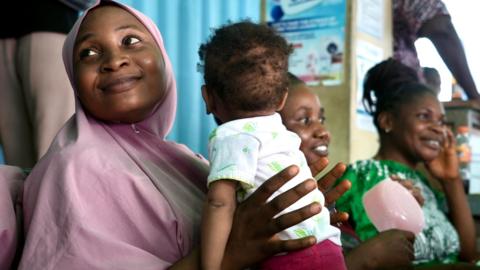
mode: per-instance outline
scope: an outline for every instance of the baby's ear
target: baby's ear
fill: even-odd
[[[286,102],[288,95],[288,91],[286,91],[279,103],[276,110],[277,112],[282,110]]]
[[[206,85],[202,85],[201,89],[202,93],[202,96],[206,105],[206,108],[207,114],[213,113],[212,112],[214,108],[214,100],[211,91],[208,90],[210,89],[207,89]]]

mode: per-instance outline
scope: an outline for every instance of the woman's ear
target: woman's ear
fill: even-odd
[[[276,109],[277,112],[282,110],[286,102],[288,95],[288,91],[286,91]]]
[[[202,92],[202,96],[206,105],[206,108],[207,114],[211,114],[214,109],[214,100],[211,91],[208,90],[210,89],[207,89],[206,85],[202,85],[201,90]]]
[[[393,115],[389,112],[384,112],[386,111],[379,113],[377,120],[378,119],[379,129],[385,133],[390,133],[393,128]]]

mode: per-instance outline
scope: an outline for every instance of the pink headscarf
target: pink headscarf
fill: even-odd
[[[152,114],[142,121],[135,124],[115,124],[99,121],[86,112],[77,97],[75,115],[68,121],[58,134],[47,153],[32,171],[26,182],[24,197],[24,213],[27,238],[20,269],[164,269],[186,255],[198,239],[196,234],[198,230],[208,168],[204,160],[195,155],[184,146],[165,141],[165,137],[172,127],[176,108],[176,89],[173,71],[164,47],[160,32],[151,20],[139,12],[122,4],[115,3],[134,16],[148,29],[160,48],[165,62],[165,81],[166,97],[162,103],[157,105]],[[73,47],[79,28],[90,9],[77,21],[64,43],[63,56],[68,75],[75,90],[73,67]]]

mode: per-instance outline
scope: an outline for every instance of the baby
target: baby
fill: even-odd
[[[208,180],[209,191],[205,205],[202,226],[202,268],[207,269],[219,269],[232,224],[233,216],[237,201],[243,201],[262,185],[264,181],[291,165],[297,165],[300,169],[297,176],[278,190],[269,200],[290,189],[312,176],[304,156],[299,149],[301,140],[296,134],[286,129],[278,113],[284,105],[287,96],[288,78],[288,57],[292,50],[285,40],[269,27],[248,22],[241,22],[224,26],[216,30],[210,41],[200,47],[199,53],[203,66],[205,84],[201,89],[208,113],[212,113],[221,125],[211,133],[209,140],[209,156],[211,168]],[[282,239],[294,239],[312,236],[316,238],[318,244],[305,250],[274,256],[263,263],[260,269],[346,269],[340,246],[340,230],[330,225],[329,211],[325,207],[320,213],[301,223],[282,231],[278,236]],[[278,215],[282,215],[317,202],[323,206],[325,199],[319,190],[315,189]]]

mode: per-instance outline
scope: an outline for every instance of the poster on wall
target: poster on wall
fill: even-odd
[[[346,0],[266,0],[266,18],[269,25],[274,28],[280,33],[293,45],[294,51],[291,56],[289,62],[289,70],[303,80],[309,85],[323,85],[327,86],[338,85],[342,83],[344,79],[344,51],[346,16]]]
[[[384,27],[384,0],[359,0],[357,3],[357,27],[358,31],[368,34],[379,39],[383,39]]]
[[[376,132],[372,117],[365,109],[362,102],[363,90],[363,83],[365,75],[369,69],[383,60],[383,52],[382,48],[362,40],[358,40],[356,45],[356,80],[357,84],[356,103],[356,125],[358,129],[374,132]]]

